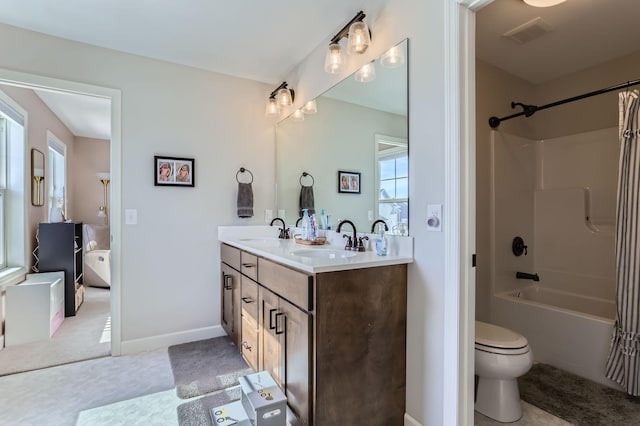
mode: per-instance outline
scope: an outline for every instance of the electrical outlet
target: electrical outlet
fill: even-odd
[[[286,211],[283,209],[279,209],[278,212],[278,217],[283,218],[281,219],[286,220]]]
[[[428,231],[437,232],[442,232],[442,204],[431,204],[427,206],[427,220],[426,222]]]
[[[135,209],[125,209],[125,224],[128,225],[136,225],[137,223],[137,210]]]
[[[373,220],[373,210],[368,210],[368,220],[371,220],[369,221]]]
[[[273,211],[270,209],[265,209],[265,222],[270,222],[273,218]]]

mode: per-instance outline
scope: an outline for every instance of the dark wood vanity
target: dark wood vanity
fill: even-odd
[[[286,393],[289,407],[301,425],[403,425],[405,412],[407,264],[400,264],[316,273],[308,273],[223,243],[221,249],[222,325],[250,365],[257,371],[267,370]]]

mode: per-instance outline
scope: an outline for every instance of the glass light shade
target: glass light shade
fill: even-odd
[[[344,61],[342,49],[339,43],[331,43],[328,50],[325,59],[324,71],[330,74],[336,74],[340,72],[342,68]]]
[[[265,114],[267,117],[271,117],[278,116],[280,112],[278,105],[275,98],[269,98],[266,105]]]
[[[313,114],[317,112],[317,105],[315,100],[311,100],[306,103],[302,109],[302,111],[306,114]]]
[[[300,109],[296,109],[293,113],[292,115],[294,120],[295,121],[299,122],[304,121],[304,114],[302,110]]]
[[[109,181],[110,179],[110,173],[108,172],[99,172],[97,173],[96,174],[97,178],[102,181],[104,180]]]
[[[538,7],[548,7],[557,5],[562,3],[566,1],[567,0],[523,0],[525,3],[531,6]]]
[[[292,105],[292,99],[290,90],[286,88],[281,88],[283,89],[279,89],[276,95],[277,103],[280,106],[288,106]]]
[[[403,48],[400,46],[394,46],[382,55],[380,61],[381,65],[386,68],[396,68],[402,66],[405,62],[405,57]]]
[[[99,209],[97,216],[102,218],[106,217],[106,207],[104,206],[100,206]]]
[[[372,61],[371,63],[366,64],[357,71],[354,76],[356,81],[361,82],[369,82],[375,79],[376,76],[375,67]]]
[[[365,52],[369,46],[371,41],[370,39],[369,28],[365,22],[360,21],[358,22],[354,22],[350,27],[348,31],[348,54],[361,54]]]

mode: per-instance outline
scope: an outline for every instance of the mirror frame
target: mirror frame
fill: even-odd
[[[34,206],[44,206],[44,190],[45,168],[45,157],[43,152],[32,147],[31,154],[31,175],[32,179],[31,186],[31,204]]]

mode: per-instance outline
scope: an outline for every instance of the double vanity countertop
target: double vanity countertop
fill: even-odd
[[[342,237],[343,233],[351,235],[351,232],[342,232],[339,234],[334,231],[326,231],[327,245],[309,245],[296,243],[295,239],[277,239],[279,228],[267,226],[220,226],[218,230],[218,240],[234,247],[308,273],[318,273],[413,263],[413,238],[387,235],[389,249],[387,256],[378,256],[375,251],[375,234],[358,233],[358,237],[366,234],[369,238],[366,251],[362,252],[344,250],[345,241]]]

